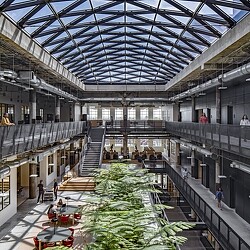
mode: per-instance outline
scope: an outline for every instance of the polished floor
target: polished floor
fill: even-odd
[[[37,235],[41,230],[49,226],[52,226],[47,216],[47,211],[49,204],[54,203],[50,200],[40,204],[36,204],[36,199],[28,199],[18,207],[18,211],[16,215],[12,217],[12,219],[6,222],[4,225],[0,227],[0,249],[7,250],[33,250],[34,248],[33,237]],[[84,204],[84,200],[88,197],[88,192],[75,192],[65,191],[63,192],[58,192],[58,199],[60,198],[64,199],[69,196],[70,198],[68,205],[79,205]],[[74,235],[75,239],[73,249],[82,249],[84,244],[84,240],[82,236],[80,231],[81,227],[81,220],[73,225],[70,224],[66,226],[75,228],[75,231]]]

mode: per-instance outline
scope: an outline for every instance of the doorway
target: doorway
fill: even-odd
[[[227,124],[233,124],[233,106],[227,106]]]

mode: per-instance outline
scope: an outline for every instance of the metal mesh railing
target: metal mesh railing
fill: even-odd
[[[80,122],[71,122],[51,123],[33,124],[10,126],[6,126],[0,127],[0,159],[7,156],[21,153],[54,143],[55,142],[69,138],[77,135],[83,133],[86,127],[86,122],[78,121]]]

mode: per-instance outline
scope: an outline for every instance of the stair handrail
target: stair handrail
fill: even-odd
[[[105,141],[106,127],[106,123],[104,129],[104,130],[101,143],[101,148],[99,162],[99,168],[100,168],[102,164],[103,152],[103,148]]]

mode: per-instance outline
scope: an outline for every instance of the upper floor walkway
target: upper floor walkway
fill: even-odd
[[[0,159],[13,155],[18,154],[39,148],[40,148],[53,143],[72,138],[80,134],[85,133],[87,127],[85,121],[81,121],[77,122],[71,122],[49,123],[33,124],[9,126],[0,126]]]
[[[166,158],[162,161],[157,161],[154,166],[149,162],[145,162],[145,167],[149,169],[150,172],[167,174],[173,182],[175,186],[199,217],[207,226],[210,231],[224,249],[233,250],[250,250],[250,240],[249,235],[250,229],[250,225],[237,214],[234,209],[230,208],[225,204],[223,203],[221,211],[217,206],[217,202],[215,199],[215,195],[202,185],[201,180],[190,177],[186,180],[182,179],[181,166],[175,164],[169,163],[168,158]]]

